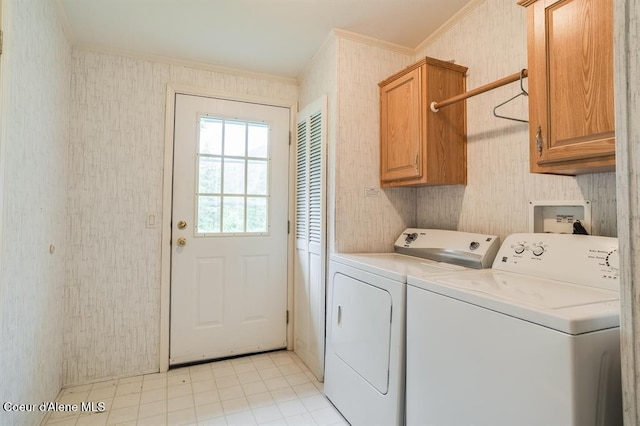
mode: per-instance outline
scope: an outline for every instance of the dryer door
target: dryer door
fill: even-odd
[[[337,273],[334,278],[331,306],[332,312],[331,337],[331,346],[334,353],[382,394],[387,394],[389,386],[389,366],[391,326],[392,296],[386,291],[350,277]]]

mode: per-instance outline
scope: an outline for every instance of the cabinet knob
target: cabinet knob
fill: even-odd
[[[535,138],[535,142],[538,153],[540,157],[542,156],[543,146],[543,139],[542,135],[541,126],[539,125],[537,129],[536,135]]]

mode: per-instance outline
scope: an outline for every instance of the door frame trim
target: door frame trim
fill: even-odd
[[[160,295],[160,329],[159,372],[166,372],[169,368],[170,316],[171,252],[171,230],[174,133],[175,99],[176,94],[182,94],[206,97],[213,97],[226,100],[257,103],[265,105],[289,108],[290,114],[290,135],[295,135],[297,105],[287,100],[267,98],[243,94],[215,91],[204,88],[169,82],[167,86],[165,116],[165,130],[162,201],[161,240],[161,272]],[[294,233],[289,232],[287,239],[287,311],[293,313],[293,263],[295,244]],[[290,221],[293,216],[295,206],[294,193],[294,168],[292,163],[296,158],[291,153],[291,140],[289,146],[288,216]],[[293,322],[289,321],[286,332],[287,340],[287,350],[293,350]]]

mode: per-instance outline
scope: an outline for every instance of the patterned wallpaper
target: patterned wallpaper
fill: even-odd
[[[202,70],[179,65],[75,49],[73,53],[71,91],[72,107],[70,128],[68,217],[70,233],[67,269],[68,281],[65,290],[65,310],[63,383],[67,385],[159,370],[161,242],[162,191],[166,87],[169,82],[222,92],[296,101],[297,88],[294,82],[275,80]],[[146,228],[147,215],[156,215],[157,227]]]
[[[519,82],[467,99],[467,132],[468,136],[467,155],[468,185],[464,186],[423,188],[418,190],[417,227],[433,227],[494,234],[503,238],[514,232],[528,232],[529,200],[592,200],[592,234],[616,236],[616,200],[615,173],[594,174],[572,177],[530,174],[528,159],[528,125],[492,117],[493,108],[519,92]],[[517,72],[527,67],[526,26],[526,11],[513,0],[484,0],[438,38],[430,42],[418,56],[425,55],[452,61],[468,67],[467,82],[468,90]],[[510,107],[500,111],[505,114],[524,118],[528,116],[526,98],[521,97]]]
[[[3,22],[4,42],[2,60],[3,98],[2,171],[0,178],[3,193],[2,200],[0,289],[0,402],[37,403],[54,400],[61,386],[63,312],[64,260],[66,255],[65,226],[67,171],[66,151],[68,135],[70,58],[71,50],[57,19],[54,3],[48,0],[3,0]],[[0,410],[0,425],[37,425],[45,413],[17,413]],[[50,245],[56,246],[54,252],[50,254]]]

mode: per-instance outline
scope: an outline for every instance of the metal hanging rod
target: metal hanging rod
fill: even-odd
[[[438,112],[440,108],[442,108],[452,104],[488,91],[522,79],[523,78],[528,77],[528,69],[523,69],[522,71],[508,76],[472,90],[439,102],[432,102],[430,107],[433,112]]]

